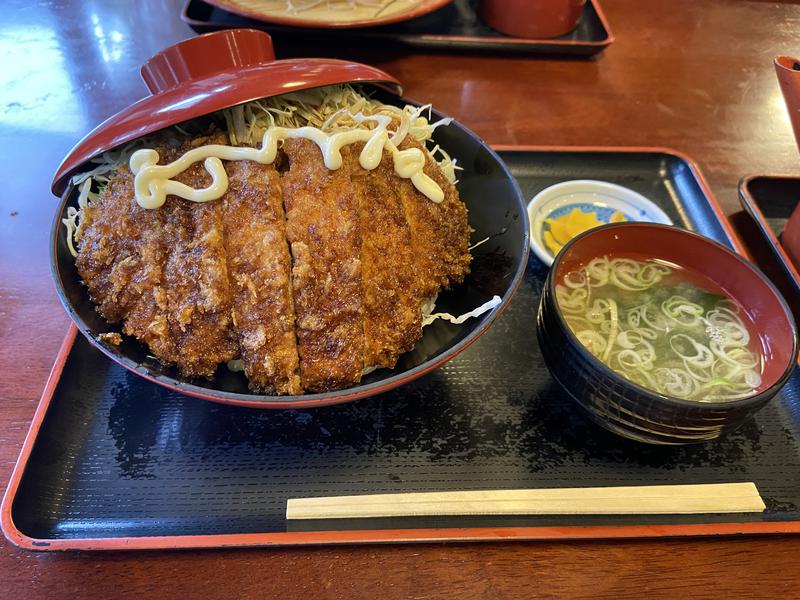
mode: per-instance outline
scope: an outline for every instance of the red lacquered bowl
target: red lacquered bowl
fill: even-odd
[[[152,94],[107,120],[80,142],[61,164],[53,182],[53,192],[62,196],[53,223],[51,239],[52,270],[57,290],[65,310],[88,340],[113,360],[142,377],[179,392],[217,402],[263,408],[303,408],[348,402],[384,392],[422,376],[458,354],[482,335],[505,308],[523,276],[528,254],[528,221],[522,192],[498,156],[480,139],[458,123],[436,129],[436,142],[463,167],[458,187],[469,212],[474,242],[491,236],[491,243],[482,244],[473,251],[473,274],[459,287],[440,294],[436,310],[459,314],[470,311],[496,295],[502,298],[500,306],[459,326],[438,320],[425,329],[423,338],[412,351],[402,356],[394,370],[380,369],[365,376],[360,385],[336,392],[290,396],[266,396],[250,392],[245,376],[220,367],[213,381],[184,379],[174,368],[166,367],[149,357],[147,347],[130,337],[117,347],[99,343],[98,334],[121,330],[106,323],[96,311],[77,272],[61,222],[70,206],[76,206],[77,191],[70,183],[70,175],[85,170],[87,161],[103,152],[157,130],[250,100],[339,83],[354,83],[368,87],[384,102],[401,106],[411,102],[400,97],[400,84],[388,74],[367,65],[327,59],[275,60],[268,34],[251,30],[230,30],[193,38],[172,47],[148,60],[141,73]],[[445,117],[434,111],[434,119]]]
[[[785,301],[770,281],[750,263],[720,244],[701,236],[672,226],[638,223],[623,223],[603,226],[578,236],[568,243],[557,256],[545,284],[537,320],[539,341],[545,361],[554,378],[594,421],[613,432],[638,441],[660,444],[683,444],[711,440],[737,427],[769,401],[787,381],[797,360],[797,335],[794,319]],[[555,286],[567,273],[594,258],[615,254],[632,254],[666,261],[707,277],[742,306],[761,339],[765,358],[761,384],[751,396],[726,402],[701,402],[666,396],[629,381],[605,365],[581,344],[568,326],[555,298]]]
[[[302,11],[296,14],[261,11],[245,6],[234,0],[205,0],[210,4],[226,11],[256,20],[285,26],[324,29],[343,29],[363,27],[371,27],[401,22],[420,17],[450,4],[454,0],[422,0],[417,4],[409,7],[408,10],[383,16],[378,15],[374,17],[349,20],[329,21],[304,17]]]

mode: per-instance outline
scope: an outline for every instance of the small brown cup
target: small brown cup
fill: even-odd
[[[480,18],[493,29],[510,36],[524,38],[551,38],[563,35],[576,28],[587,0],[481,0],[479,11]]]

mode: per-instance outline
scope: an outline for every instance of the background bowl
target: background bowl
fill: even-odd
[[[770,282],[752,265],[720,244],[698,235],[671,226],[636,223],[621,223],[603,226],[589,231],[571,240],[557,256],[545,283],[537,318],[537,336],[547,366],[556,381],[598,424],[624,437],[655,444],[682,444],[711,440],[738,426],[776,394],[789,377],[797,359],[797,337],[794,320],[784,300]],[[555,285],[566,273],[590,260],[611,253],[637,253],[668,261],[706,275],[743,306],[762,338],[766,353],[762,385],[753,396],[728,402],[705,403],[668,397],[630,382],[606,366],[584,348],[569,328],[556,302]]]
[[[393,12],[381,9],[374,9],[373,16],[352,17],[352,12],[344,6],[337,18],[315,15],[313,11],[303,11],[291,13],[283,9],[286,5],[275,7],[259,7],[250,2],[243,2],[239,0],[208,0],[208,4],[237,15],[263,22],[290,27],[326,29],[344,29],[366,27],[374,27],[407,21],[424,16],[449,4],[454,0],[421,0],[415,4],[408,4],[404,9]],[[394,5],[399,9],[402,5]]]
[[[268,396],[252,393],[243,374],[220,368],[212,381],[184,378],[173,367],[165,367],[149,356],[147,347],[126,335],[122,344],[116,347],[99,343],[98,334],[121,330],[119,325],[111,326],[97,313],[76,270],[74,260],[67,246],[65,229],[61,224],[68,207],[76,204],[77,190],[71,185],[67,187],[55,215],[51,235],[52,271],[58,294],[67,312],[83,334],[99,349],[116,362],[147,379],[189,395],[224,403],[264,408],[300,408],[348,402],[386,391],[415,379],[454,357],[483,334],[506,306],[520,281],[527,262],[529,229],[524,201],[517,184],[501,160],[483,141],[455,121],[449,126],[436,129],[436,142],[464,168],[459,173],[459,192],[469,211],[469,224],[473,228],[472,243],[491,237],[473,251],[472,271],[463,284],[439,295],[437,310],[459,315],[477,307],[496,295],[502,298],[501,304],[490,311],[457,326],[439,319],[424,329],[424,336],[412,351],[401,356],[393,370],[379,369],[364,377],[360,385],[334,392],[288,396]],[[377,94],[384,102],[401,106],[408,102],[384,91]],[[434,119],[445,117],[434,111]]]

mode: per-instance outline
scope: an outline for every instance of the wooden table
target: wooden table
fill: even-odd
[[[723,0],[601,0],[617,40],[598,60],[551,60],[440,54],[404,56],[342,48],[339,56],[373,63],[400,78],[409,97],[430,100],[495,144],[668,146],[682,150],[698,161],[727,212],[738,210],[735,189],[740,176],[751,173],[798,173],[800,164],[771,64],[773,55],[800,52],[800,6],[794,3]],[[0,542],[0,596],[11,599],[36,594],[109,597],[188,594],[189,598],[291,597],[514,598],[564,595],[604,598],[655,596],[797,597],[800,593],[800,537],[616,542],[471,544],[92,554],[31,554]],[[178,18],[180,1],[156,2],[54,0],[38,4],[25,0],[6,1],[0,26],[0,136],[4,188],[0,196],[0,398],[0,480],[4,489],[68,322],[50,282],[47,240],[55,202],[49,190],[52,173],[71,145],[96,124],[145,93],[137,67],[154,52],[193,33]]]

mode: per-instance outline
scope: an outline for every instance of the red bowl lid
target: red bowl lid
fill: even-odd
[[[51,187],[55,196],[63,193],[71,176],[87,161],[122,144],[173,125],[256,99],[275,96],[295,91],[345,83],[371,83],[399,95],[402,89],[398,80],[383,71],[364,64],[332,59],[299,59],[275,60],[271,37],[264,32],[248,29],[235,29],[211,33],[182,41],[156,54],[143,65],[141,74],[151,94],[104,121],[79,142],[69,153],[56,171]]]

